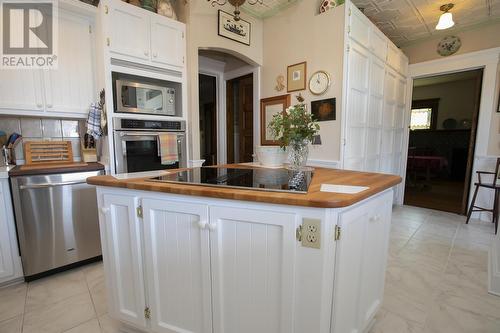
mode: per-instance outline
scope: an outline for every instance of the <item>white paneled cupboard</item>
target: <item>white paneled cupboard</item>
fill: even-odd
[[[16,232],[9,183],[8,178],[0,178],[0,285],[14,281],[22,278],[23,276],[21,261],[18,248]]]
[[[353,170],[401,174],[401,159],[403,155],[403,148],[404,120],[406,109],[406,81],[408,66],[408,59],[364,14],[349,2],[347,10],[346,37],[346,75],[345,94],[346,106],[343,128],[343,168]]]
[[[308,208],[254,203],[103,187],[98,187],[101,232],[110,314],[127,328],[147,332],[170,333],[253,333],[257,332],[276,333],[329,333],[366,332],[382,302],[392,203],[392,189],[380,193],[353,206],[340,209]],[[319,249],[304,247],[296,238],[297,228],[306,219],[320,220],[321,244]]]
[[[100,6],[104,7],[103,33],[111,58],[167,69],[180,70],[184,67],[186,49],[185,36],[185,24],[131,5],[119,0],[104,0]]]
[[[0,69],[0,114],[32,115],[39,116],[86,117],[90,105],[97,96],[95,80],[95,43],[94,32],[95,8],[87,5],[80,5],[75,8],[67,5],[68,1],[61,1],[58,11],[58,47],[56,53],[58,63],[56,68],[50,69]],[[78,10],[83,6],[87,11]]]

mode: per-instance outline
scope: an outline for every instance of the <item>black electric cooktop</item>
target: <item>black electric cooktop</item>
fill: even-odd
[[[287,192],[298,193],[307,193],[310,184],[313,176],[313,171],[293,171],[285,169],[273,169],[257,168],[253,169],[245,168],[230,168],[202,167],[177,172],[150,179],[148,181],[156,182],[175,183],[199,185],[234,188],[240,188],[267,191]]]

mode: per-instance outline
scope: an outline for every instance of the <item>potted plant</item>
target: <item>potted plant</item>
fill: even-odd
[[[280,147],[284,149],[288,149],[288,154],[289,168],[296,171],[302,170],[307,162],[309,151],[309,144],[318,133],[320,128],[318,123],[314,121],[313,117],[306,109],[305,104],[301,103],[287,108],[285,112],[274,115],[269,125],[272,134],[280,143]]]

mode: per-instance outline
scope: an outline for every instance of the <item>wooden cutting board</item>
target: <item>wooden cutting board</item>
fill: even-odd
[[[32,141],[24,143],[25,165],[37,165],[41,164],[48,165],[53,164],[74,163],[71,141]]]

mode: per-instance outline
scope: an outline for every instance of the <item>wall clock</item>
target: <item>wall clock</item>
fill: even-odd
[[[312,94],[316,95],[320,95],[325,93],[328,89],[331,83],[331,79],[329,74],[325,71],[320,70],[314,73],[311,77],[309,81],[309,89]]]
[[[456,36],[447,36],[442,39],[438,44],[437,49],[438,54],[442,56],[448,56],[452,55],[457,52],[460,48],[462,44],[460,38]]]

